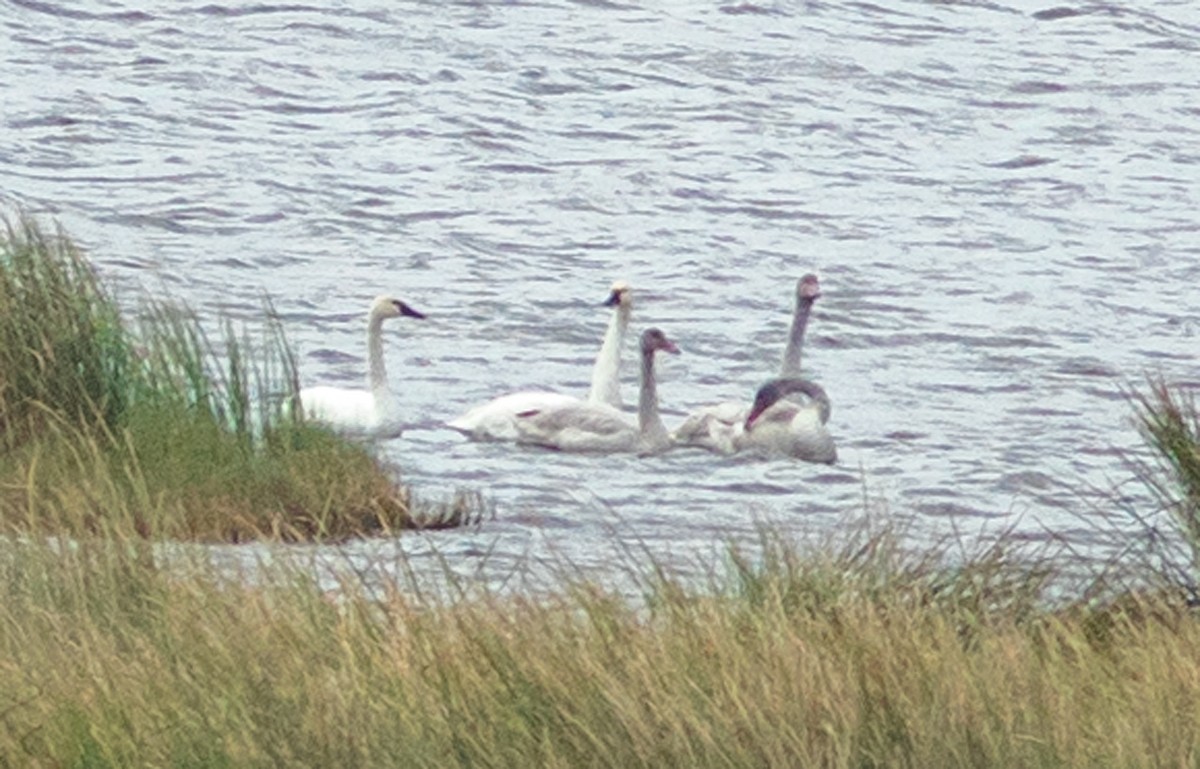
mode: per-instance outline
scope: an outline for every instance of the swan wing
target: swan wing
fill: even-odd
[[[337,431],[352,434],[377,433],[383,422],[377,412],[375,396],[369,391],[328,386],[317,386],[303,389],[298,393],[302,411],[306,418],[333,428]],[[398,435],[401,431],[397,426],[392,435]]]
[[[630,423],[622,412],[604,404],[580,403],[524,412],[518,416],[516,423],[518,442],[545,446],[566,451],[627,451],[637,449],[639,435],[637,428]]]
[[[765,411],[754,424],[752,429],[734,437],[734,446],[737,451],[773,456],[783,455],[806,461],[833,464],[837,458],[836,444],[821,418],[820,409],[814,405],[804,406],[785,401],[781,401]]]
[[[706,448],[723,453],[732,453],[735,449],[733,443],[734,437],[742,431],[742,426],[749,412],[749,405],[739,402],[730,401],[703,407],[690,414],[671,436],[676,443]]]
[[[474,440],[516,440],[518,436],[516,422],[518,414],[527,412],[566,406],[582,402],[572,396],[548,391],[522,391],[501,396],[468,411],[446,425]]]

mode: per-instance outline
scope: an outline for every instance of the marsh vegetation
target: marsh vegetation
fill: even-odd
[[[11,530],[52,531],[75,535],[127,528],[147,537],[232,542],[250,539],[323,540],[386,533],[421,525],[457,525],[480,512],[470,494],[441,505],[419,505],[368,447],[304,422],[287,405],[298,391],[293,356],[265,298],[262,327],[250,330],[225,320],[215,340],[186,306],[146,297],[132,321],[126,319],[74,244],[59,230],[50,231],[27,217],[8,221],[0,248],[0,484],[0,522]]]
[[[1161,510],[1136,512],[1135,528],[1174,544],[1123,570],[1064,580],[1063,553],[1004,538],[965,553],[949,544],[916,551],[889,524],[855,526],[819,546],[798,545],[764,527],[755,547],[730,544],[708,580],[683,579],[647,556],[629,555],[636,600],[562,563],[551,594],[451,584],[449,593],[424,592],[401,567],[369,587],[348,570],[334,590],[295,562],[263,563],[253,581],[170,542],[317,541],[394,534],[418,521],[410,494],[368,449],[291,417],[281,405],[296,389],[292,356],[267,307],[263,329],[252,333],[227,323],[215,341],[185,309],[147,301],[134,322],[125,320],[70,240],[24,219],[9,223],[0,251],[0,596],[0,765],[88,767],[169,766],[696,766],[1195,766],[1200,759],[1200,628],[1193,611],[1200,490],[1200,419],[1190,396],[1158,380],[1134,398],[1132,412],[1151,449],[1138,471],[1162,501]],[[465,502],[445,522],[471,515]]]

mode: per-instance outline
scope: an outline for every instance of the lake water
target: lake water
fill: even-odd
[[[14,0],[0,7],[0,201],[58,218],[132,306],[138,291],[168,292],[208,317],[260,317],[260,295],[270,293],[299,356],[303,383],[360,381],[364,367],[363,315],[371,296],[393,292],[430,316],[425,323],[394,321],[386,329],[390,372],[417,427],[381,447],[422,495],[440,497],[459,487],[484,491],[497,514],[480,528],[360,546],[446,557],[457,569],[562,556],[601,567],[626,546],[685,556],[746,535],[762,519],[803,532],[825,532],[865,502],[931,533],[1012,527],[1029,536],[1087,537],[1080,490],[1112,487],[1131,475],[1122,454],[1140,446],[1123,391],[1151,372],[1193,386],[1200,380],[1200,79],[1191,74],[1200,43],[1195,3],[813,2],[452,2],[210,3]],[[652,458],[577,456],[466,441],[439,423],[494,395],[531,386],[583,393],[608,315],[600,305],[615,278],[635,287],[634,330],[660,325],[684,351],[660,366],[660,395],[669,425],[702,404],[750,395],[779,366],[797,277],[812,270],[823,281],[806,348],[805,370],[832,393],[839,465],[722,458],[687,450]],[[636,399],[633,344],[626,351],[625,399]]]

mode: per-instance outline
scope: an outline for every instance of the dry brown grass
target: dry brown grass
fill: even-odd
[[[331,595],[302,570],[278,567],[253,580],[183,559],[164,569],[133,538],[80,544],[66,550],[30,543],[6,548],[0,607],[0,762],[19,765],[358,766],[1191,766],[1200,756],[1200,629],[1189,609],[1163,595],[1129,595],[1107,606],[1028,611],[1023,601],[967,601],[967,595],[1011,594],[1016,564],[982,558],[967,569],[934,568],[927,558],[900,563],[845,560],[844,553],[806,555],[777,543],[774,563],[747,557],[718,591],[660,580],[648,606],[636,606],[596,585],[564,577],[561,593],[534,598],[520,592],[438,600],[415,593],[399,578],[372,593],[350,577]]]

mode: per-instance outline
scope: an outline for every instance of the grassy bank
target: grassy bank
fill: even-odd
[[[422,523],[453,525],[471,514],[467,499],[440,509],[417,510],[409,494],[366,448],[291,417],[283,406],[297,391],[291,351],[266,307],[262,329],[255,334],[226,323],[220,339],[212,340],[186,308],[146,300],[133,322],[127,322],[78,249],[61,231],[49,232],[28,217],[6,222],[0,241],[0,524],[11,530],[61,532],[75,535],[132,530],[151,538],[239,541],[263,537],[288,540],[340,538],[390,532]]]
[[[0,584],[0,764],[60,766],[387,766],[695,766],[996,766],[1194,766],[1200,755],[1200,629],[1187,608],[1164,592],[1106,605],[1046,608],[1039,597],[1050,571],[1007,559],[1000,548],[951,569],[934,558],[906,556],[884,532],[812,555],[775,542],[768,557],[732,558],[723,578],[703,589],[664,579],[650,563],[639,565],[649,599],[642,607],[565,573],[557,596],[483,595],[444,602],[419,597],[399,581],[370,596],[351,578],[331,597],[302,570],[279,567],[255,588],[200,562],[159,567],[135,541],[95,541],[69,550],[35,542],[5,549]]]

